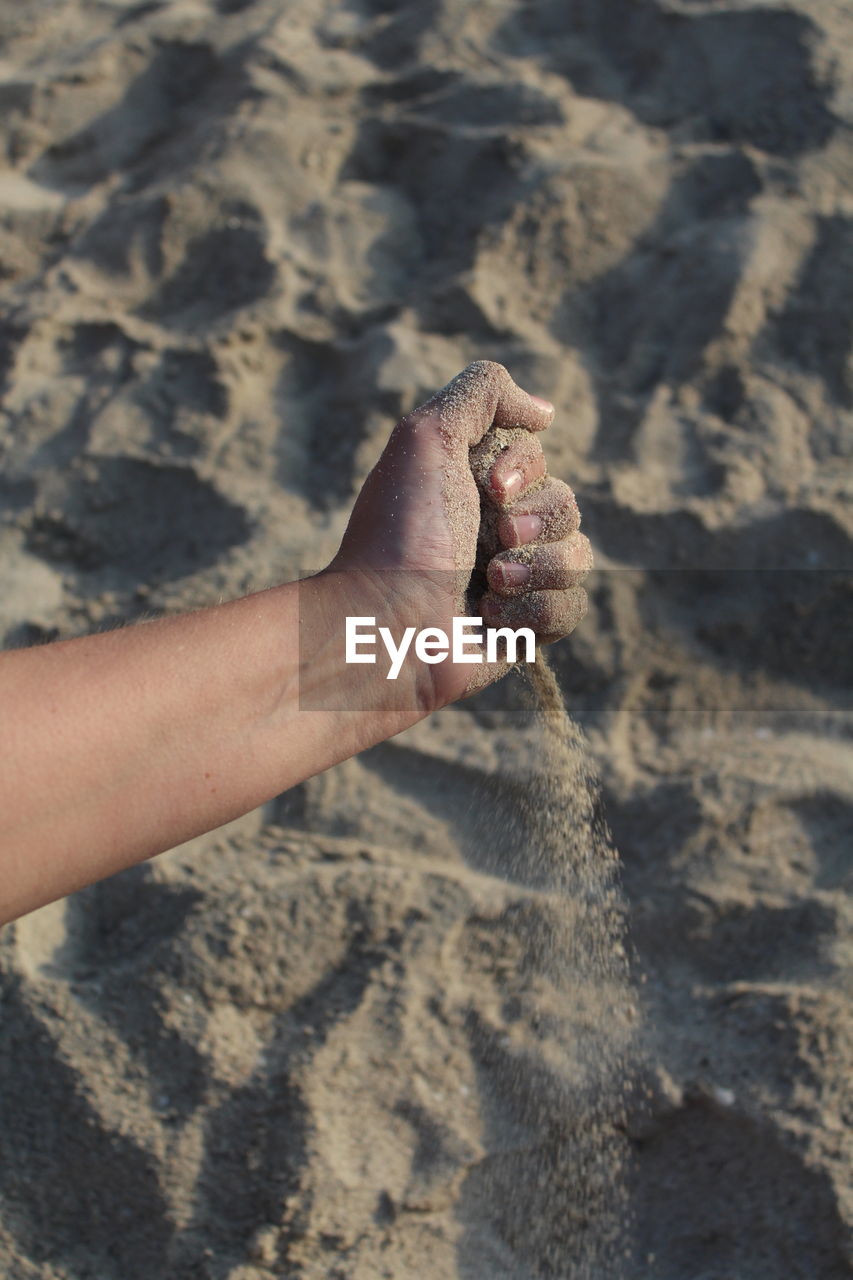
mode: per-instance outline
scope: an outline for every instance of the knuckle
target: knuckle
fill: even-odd
[[[495,361],[484,359],[473,362],[470,367],[480,369],[492,377],[499,377],[504,378],[509,376],[507,369],[503,364]]]
[[[525,595],[523,599],[516,602],[519,614],[519,622],[531,627],[539,635],[548,634],[553,630],[555,613],[554,602],[555,591],[545,589],[536,589]]]
[[[559,556],[555,557],[552,553],[551,547],[546,544],[529,547],[528,554],[532,579],[535,586],[546,586],[551,585],[549,581],[561,568]]]
[[[492,385],[498,387],[504,385],[511,380],[508,370],[500,363],[488,360],[476,360],[469,364],[465,372],[469,375],[475,375]]]
[[[575,554],[573,544],[569,538],[563,541],[553,545],[553,555],[556,569],[566,575],[575,569]]]
[[[516,437],[508,444],[500,455],[497,461],[507,464],[520,464],[525,463],[529,465],[544,456],[540,442],[530,432]]]
[[[517,456],[519,465],[532,477],[537,478],[544,476],[546,469],[545,455],[540,442],[535,436],[528,434],[520,440],[513,452]]]
[[[420,405],[406,413],[400,420],[399,426],[409,430],[416,427],[422,423],[427,415],[427,411]]]
[[[586,574],[591,570],[593,563],[592,549],[588,538],[583,534],[575,533],[564,543],[568,565],[575,571],[582,574]]]
[[[564,600],[561,593],[555,592],[548,599],[543,612],[543,621],[548,632],[563,632],[565,623],[564,608]]]
[[[548,536],[550,541],[565,540],[572,530],[572,518],[570,510],[562,506],[551,510],[548,521]]]
[[[586,593],[582,588],[574,587],[556,594],[553,604],[553,613],[551,619],[551,629],[555,634],[568,635],[573,631],[586,614],[588,602]]]
[[[400,434],[411,439],[427,436],[434,432],[437,428],[441,429],[441,420],[432,405],[424,405],[412,410],[401,419],[395,431]]]
[[[566,482],[560,479],[552,478],[552,483],[554,487],[554,493],[558,497],[560,502],[570,507],[576,506],[576,498],[574,492]]]

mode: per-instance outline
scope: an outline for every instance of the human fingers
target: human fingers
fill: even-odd
[[[519,427],[532,432],[544,430],[553,420],[554,408],[549,402],[526,392],[515,383],[504,366],[495,362],[479,360],[469,365],[423,405],[411,412],[403,422],[415,425],[425,418],[436,419],[450,443],[470,447],[477,444],[490,428],[510,429]]]
[[[523,430],[489,432],[480,443],[470,450],[469,462],[479,488],[491,504],[499,509],[507,506],[544,480],[547,470],[545,457],[538,437]],[[495,457],[495,447],[500,450]]]
[[[524,627],[530,627],[542,642],[548,643],[571,633],[586,614],[588,606],[586,591],[579,586],[566,590],[545,590],[531,591],[513,598],[504,598],[489,591],[480,600],[480,613],[488,627],[508,627],[514,630]]]
[[[523,545],[532,541],[553,542],[562,540],[579,529],[580,515],[575,495],[568,485],[558,479],[550,477],[538,488],[522,496],[498,516],[497,533],[503,547],[510,548]]]
[[[487,580],[491,591],[505,598],[516,597],[528,592],[542,589],[563,590],[577,586],[588,575],[593,563],[592,550],[588,539],[582,533],[574,533],[564,540],[554,543],[532,544],[512,549],[498,554],[490,562],[487,568]]]

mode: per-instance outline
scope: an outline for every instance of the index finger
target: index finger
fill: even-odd
[[[434,416],[451,444],[477,445],[492,427],[508,429],[519,428],[535,432],[547,428],[553,419],[554,407],[550,402],[526,392],[516,384],[504,366],[493,361],[479,360],[470,364],[411,416]]]

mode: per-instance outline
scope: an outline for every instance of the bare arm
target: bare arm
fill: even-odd
[[[340,551],[328,570],[305,584],[291,583],[207,610],[0,656],[0,924],[224,823],[304,779],[394,734],[467,691],[471,667],[407,665],[398,682],[389,686],[381,666],[344,666],[343,625],[346,614],[381,614],[393,626],[446,624],[463,606],[455,583],[468,580],[474,561],[481,502],[468,465],[468,453],[494,422],[540,430],[550,423],[552,408],[518,389],[501,366],[479,362],[398,425],[358,500]],[[503,452],[489,472],[490,493],[502,516],[506,551],[493,558],[484,605],[493,624],[530,615],[530,626],[548,637],[569,632],[584,612],[578,581],[589,564],[588,544],[577,532],[575,500],[561,481],[543,482],[542,450],[528,445]],[[512,562],[522,544],[528,545],[529,583],[502,582],[501,562]],[[302,668],[299,660],[300,604],[309,599],[312,624]]]
[[[419,717],[417,700],[406,701],[410,711],[342,711],[337,689],[342,675],[334,654],[316,655],[311,676],[318,693],[327,688],[332,709],[300,711],[298,679],[298,584],[293,583],[210,609],[103,634],[0,655],[0,722],[3,726],[0,808],[2,815],[0,921],[7,920],[228,821],[309,776],[405,728]],[[334,611],[336,581],[316,579]]]

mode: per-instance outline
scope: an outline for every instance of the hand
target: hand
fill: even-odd
[[[410,413],[396,426],[383,453],[358,496],[341,548],[327,572],[357,572],[360,589],[367,581],[377,584],[399,626],[435,626],[449,632],[451,617],[470,614],[472,605],[490,626],[531,627],[545,644],[571,632],[586,612],[586,594],[579,585],[593,563],[588,540],[578,530],[580,518],[574,495],[564,482],[546,476],[545,458],[535,434],[551,425],[554,406],[519,389],[503,366],[480,360],[470,365],[430,400]],[[431,686],[423,700],[429,710],[451,701],[507,672],[506,663],[489,668],[455,665],[448,661],[424,669]],[[465,594],[475,567],[482,514],[490,518],[495,551],[486,564],[487,591],[466,605]]]
[[[561,482],[545,479],[545,464],[535,433],[549,425],[553,407],[518,389],[500,365],[477,362],[398,425],[355,505],[341,548],[329,569],[304,583],[289,583],[211,608],[105,633],[0,654],[0,704],[6,750],[0,780],[3,838],[0,850],[0,923],[226,822],[339,761],[398,733],[438,707],[503,674],[507,666],[405,663],[405,680],[387,681],[377,666],[344,666],[343,615],[383,615],[391,627],[434,625],[450,633],[452,618],[480,608],[489,620],[530,626],[546,640],[570,631],[584,613],[584,594],[577,584],[590,565],[588,542],[577,533],[578,513],[571,491]],[[495,538],[481,569],[488,589],[466,606],[480,531]]]

